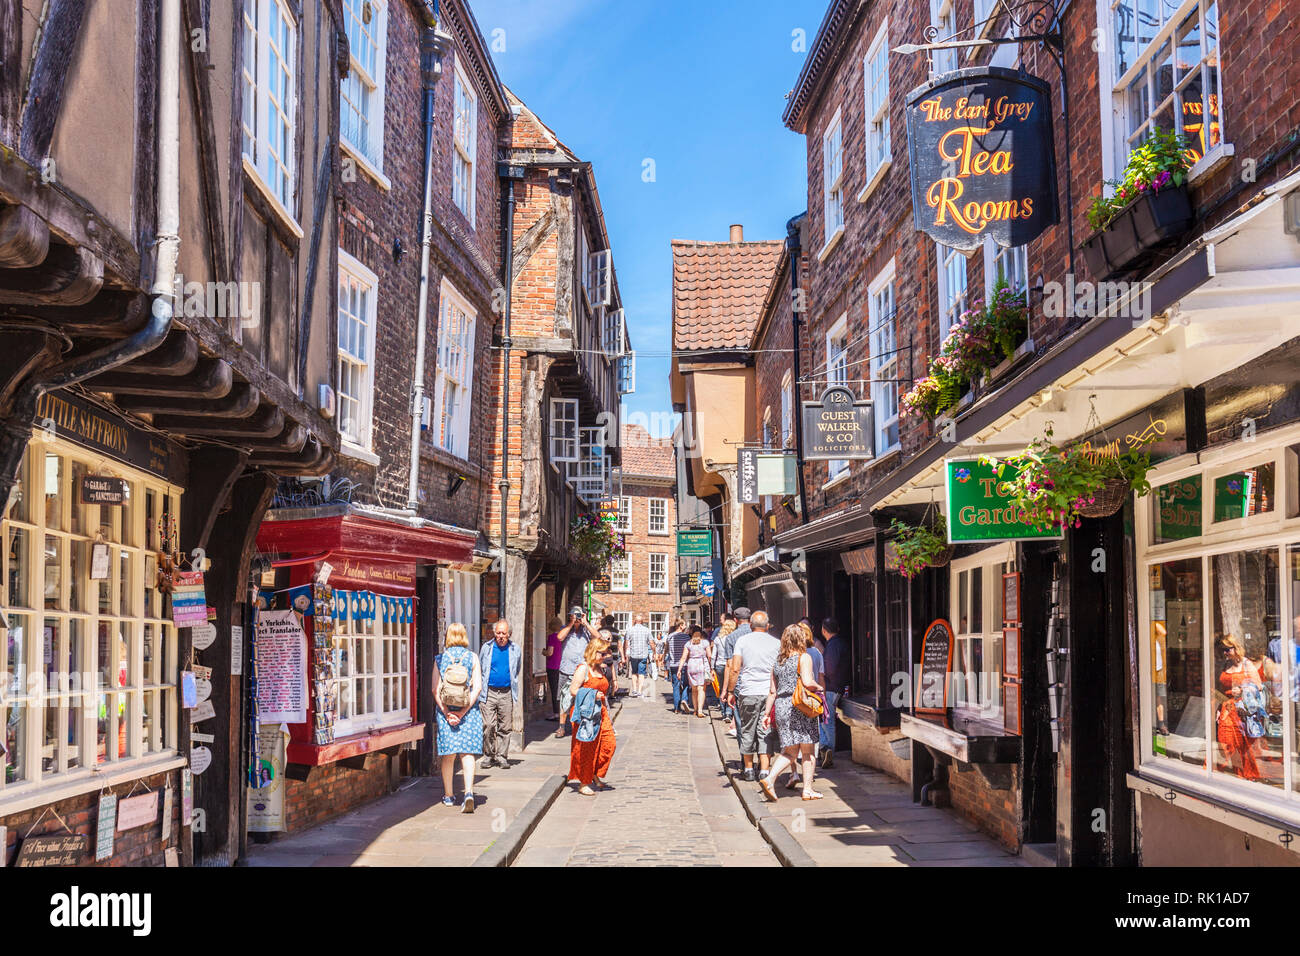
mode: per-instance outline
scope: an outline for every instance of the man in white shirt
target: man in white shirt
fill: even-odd
[[[771,755],[776,751],[774,727],[763,733],[762,724],[772,673],[780,648],[780,640],[768,633],[769,621],[767,613],[761,610],[753,612],[750,618],[750,633],[745,634],[736,642],[728,674],[727,696],[729,705],[738,710],[739,735],[738,740],[744,764],[744,780],[766,779]],[[753,764],[756,753],[759,757],[760,772],[756,778]]]
[[[650,655],[650,650],[653,634],[644,622],[644,614],[638,613],[634,617],[634,624],[627,630],[624,640],[628,661],[631,686],[631,697],[636,698],[643,697],[643,680],[647,674],[647,662]]]

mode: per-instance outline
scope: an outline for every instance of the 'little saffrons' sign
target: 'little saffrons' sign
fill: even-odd
[[[954,249],[973,250],[988,236],[1005,248],[1026,244],[1058,220],[1050,89],[1044,81],[1003,68],[985,67],[946,73],[913,90],[908,96],[906,112],[915,225],[937,241]]]
[[[1041,529],[1018,520],[1014,501],[1003,493],[1002,486],[1016,475],[1009,465],[1002,479],[998,478],[992,467],[975,460],[950,460],[946,461],[948,512],[948,534],[950,543],[1042,539],[1060,539],[1064,534],[1059,528]]]

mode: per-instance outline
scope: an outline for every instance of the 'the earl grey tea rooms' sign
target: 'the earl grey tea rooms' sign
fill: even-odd
[[[966,251],[977,249],[988,235],[1003,248],[1022,245],[1039,236],[1058,216],[1049,86],[1040,79],[997,67],[965,69],[941,75],[909,92],[906,111],[915,226],[942,244]]]

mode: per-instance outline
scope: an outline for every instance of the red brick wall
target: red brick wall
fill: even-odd
[[[670,624],[673,610],[678,603],[676,543],[676,504],[671,483],[640,484],[625,480],[622,494],[630,498],[630,529],[626,534],[627,549],[631,559],[632,591],[603,593],[598,596],[610,614],[620,611],[645,613],[647,626],[650,612],[668,612]],[[650,593],[648,589],[650,553],[668,554],[667,567],[668,593]],[[668,533],[652,535],[648,532],[649,499],[653,497],[666,499]]]
[[[392,3],[388,11],[383,172],[392,185],[387,190],[358,164],[356,180],[341,184],[339,210],[342,248],[378,275],[372,450],[380,459],[378,466],[341,455],[338,472],[363,486],[353,501],[403,508],[407,505],[411,432],[411,400],[420,288],[421,211],[423,200],[423,97],[419,58],[420,20],[409,3]],[[435,89],[433,224],[426,331],[425,396],[434,400],[442,282],[445,277],[476,311],[471,421],[490,420],[499,385],[491,342],[496,321],[494,291],[500,284],[500,189],[495,165],[498,124],[490,92],[480,84],[471,66],[473,54],[461,40],[455,22],[448,22],[454,41]],[[492,442],[488,430],[471,426],[465,459],[434,446],[432,423],[422,438],[419,491],[422,516],[474,529],[494,491],[488,480]],[[452,201],[452,118],[456,60],[478,95],[477,191],[474,229]],[[457,474],[468,479],[452,498],[447,495],[448,479]],[[460,13],[448,3],[444,14],[454,20]],[[400,259],[394,255],[396,241],[403,247]]]
[[[160,794],[158,816],[155,822],[115,834],[114,855],[98,864],[95,859],[100,791],[96,790],[57,802],[0,818],[0,824],[8,828],[2,863],[7,867],[15,859],[22,840],[28,835],[35,836],[62,834],[66,832],[54,814],[61,818],[74,833],[87,835],[89,849],[77,866],[163,866],[166,847],[179,847],[181,832],[181,792],[179,770],[142,778],[141,783]],[[169,783],[173,789],[172,818],[169,839],[164,842],[161,838],[161,825],[164,799],[161,793]],[[132,791],[132,784],[120,784],[109,789],[118,795],[119,803]],[[136,787],[136,796],[145,793],[144,787]],[[47,807],[54,813],[45,813]]]
[[[1021,844],[1018,799],[1021,775],[1018,765],[1013,771],[1012,786],[1005,790],[996,790],[974,769],[960,771],[954,764],[949,770],[949,786],[953,808],[1012,852],[1018,852]]]
[[[339,764],[330,764],[311,768],[307,781],[286,779],[285,806],[285,820],[288,833],[303,830],[332,818],[390,792],[390,764],[401,756],[381,752],[368,755],[365,769],[352,769]]]

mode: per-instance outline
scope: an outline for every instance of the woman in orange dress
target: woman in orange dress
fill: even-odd
[[[572,740],[569,780],[577,780],[581,785],[578,793],[588,796],[594,795],[593,783],[598,790],[607,787],[603,779],[608,772],[616,748],[615,737],[607,701],[609,682],[600,667],[610,646],[606,640],[596,638],[589,643],[584,654],[584,662],[576,670],[570,683],[570,694],[575,700],[579,690],[585,687],[595,689],[601,709],[601,723],[597,738],[588,742],[580,741],[575,730]],[[569,716],[571,722],[576,720],[576,703]]]
[[[1247,735],[1244,720],[1238,708],[1238,702],[1242,695],[1242,685],[1248,681],[1263,686],[1258,669],[1245,655],[1243,643],[1234,635],[1228,634],[1219,639],[1218,646],[1225,666],[1219,676],[1220,689],[1227,698],[1221,703],[1217,717],[1217,739],[1226,761],[1221,760],[1219,769],[1236,775],[1245,780],[1259,780],[1260,772],[1256,756],[1258,740]]]

